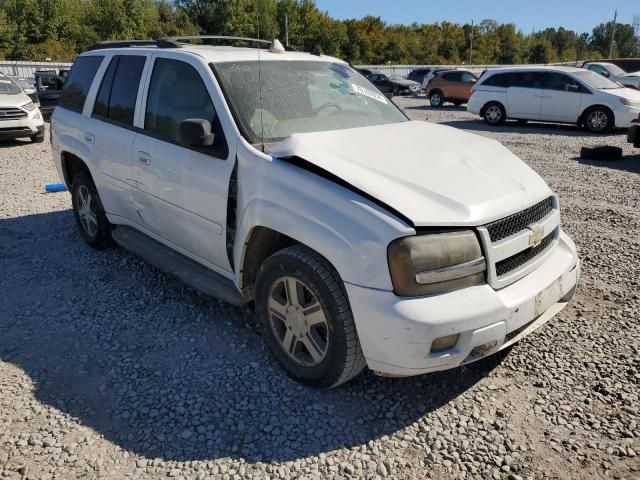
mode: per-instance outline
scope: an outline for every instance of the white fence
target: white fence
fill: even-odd
[[[4,61],[0,61],[0,72],[1,72],[7,75],[22,78],[33,78],[36,71],[41,70],[57,69],[70,66],[70,63],[46,62],[26,62]]]
[[[71,63],[41,62],[22,62],[0,61],[0,72],[5,73],[6,75],[24,78],[32,78],[36,70],[57,69],[64,67],[69,67]],[[398,74],[405,77],[412,70],[418,68],[464,68],[480,72],[488,68],[505,67],[510,65],[463,65],[358,65],[357,68],[363,68],[388,74]],[[577,63],[574,62],[563,64],[571,67]]]

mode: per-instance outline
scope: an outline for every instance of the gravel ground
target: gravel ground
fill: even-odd
[[[327,392],[300,387],[285,376],[263,346],[248,309],[238,309],[204,297],[118,248],[99,253],[84,245],[74,227],[68,193],[43,194],[42,184],[57,180],[48,143],[9,142],[0,145],[0,457],[0,479],[174,478],[194,479],[455,478],[535,479],[546,478],[640,478],[640,335],[638,327],[640,268],[640,156],[625,144],[624,134],[594,137],[573,128],[543,125],[488,127],[460,108],[429,109],[424,98],[397,100],[412,118],[441,122],[500,140],[540,173],[561,197],[564,227],[578,243],[583,263],[583,279],[574,300],[557,318],[504,354],[458,370],[408,379],[382,379],[368,372],[346,386]],[[591,162],[576,158],[581,145],[605,142],[625,147],[625,159],[613,163]]]

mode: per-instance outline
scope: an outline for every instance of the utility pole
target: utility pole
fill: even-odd
[[[616,8],[614,15],[614,19],[613,22],[611,39],[610,43],[609,54],[608,58],[612,60],[613,54],[613,50],[614,46],[616,29],[617,17],[618,13]]]
[[[288,46],[289,46],[289,39],[288,20],[288,13],[285,13],[285,45]]]
[[[472,19],[471,26],[470,45],[469,61],[469,65],[472,65],[473,55],[473,51],[474,31],[474,22]]]

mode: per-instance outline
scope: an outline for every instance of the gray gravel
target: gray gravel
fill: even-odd
[[[499,479],[636,478],[640,477],[640,334],[638,329],[640,266],[640,156],[626,145],[623,133],[598,138],[568,127],[536,125],[489,128],[462,109],[450,107],[434,112],[422,98],[398,100],[412,118],[442,122],[499,139],[541,174],[558,193],[562,202],[564,227],[578,243],[583,263],[582,283],[572,303],[555,320],[504,354],[458,370],[408,379],[381,379],[369,373],[334,391],[318,391],[299,386],[284,375],[263,346],[249,310],[235,308],[204,297],[118,248],[99,253],[84,245],[74,227],[68,193],[43,194],[42,184],[57,180],[47,143],[9,142],[0,145],[0,453],[0,479],[170,478],[174,479],[475,478]],[[613,164],[576,159],[581,145],[604,142],[625,147],[625,158]]]

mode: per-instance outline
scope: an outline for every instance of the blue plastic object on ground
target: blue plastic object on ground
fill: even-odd
[[[45,192],[50,193],[58,192],[67,191],[67,188],[65,184],[61,183],[48,183],[50,184],[45,184]]]

